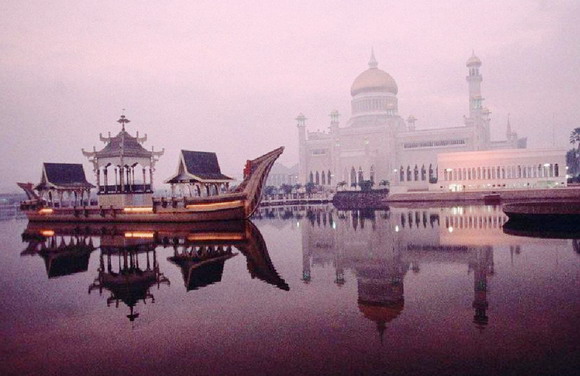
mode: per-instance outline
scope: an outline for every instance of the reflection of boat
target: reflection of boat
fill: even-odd
[[[557,201],[535,202],[516,203],[504,205],[503,210],[508,217],[513,221],[524,221],[528,223],[536,223],[544,225],[567,225],[576,223],[580,223],[580,201]]]
[[[92,206],[50,207],[34,191],[31,184],[18,184],[27,194],[29,200],[21,202],[21,209],[27,216],[30,221],[55,222],[190,222],[248,219],[257,208],[261,199],[262,190],[269,172],[276,159],[282,154],[284,148],[280,147],[262,156],[248,162],[244,171],[245,177],[241,184],[231,192],[209,197],[163,198],[154,198],[151,206],[134,207]]]
[[[549,221],[543,222],[530,222],[514,220],[510,220],[503,225],[503,232],[510,235],[540,238],[565,239],[580,239],[580,222],[553,223]]]
[[[173,248],[173,255],[168,259],[181,268],[186,289],[193,290],[221,281],[225,261],[233,256],[232,247],[237,248],[247,259],[247,267],[251,276],[284,290],[289,290],[288,285],[278,274],[269,256],[265,242],[259,230],[249,221],[224,221],[220,222],[201,222],[194,225],[185,223],[176,224],[130,223],[105,225],[61,223],[46,223],[30,222],[22,235],[23,240],[30,243],[22,255],[39,255],[45,258],[49,278],[88,270],[90,252],[100,248],[98,275],[88,291],[111,292],[106,303],[118,306],[121,301],[130,307],[129,319],[134,320],[138,315],[133,309],[139,301],[155,301],[150,289],[155,285],[170,284],[168,280],[160,270],[157,255],[159,248]]]
[[[87,271],[88,269],[90,255],[96,249],[94,245],[91,237],[82,232],[71,233],[64,237],[63,236],[57,237],[53,230],[40,229],[40,231],[24,232],[22,236],[23,241],[27,242],[28,246],[21,254],[22,256],[29,255],[38,255],[42,257],[45,263],[46,271],[49,278],[54,278]]]

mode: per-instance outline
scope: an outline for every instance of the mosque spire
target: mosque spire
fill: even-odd
[[[374,55],[374,48],[371,48],[371,56],[368,64],[369,66],[369,68],[376,68],[378,67],[378,63]]]

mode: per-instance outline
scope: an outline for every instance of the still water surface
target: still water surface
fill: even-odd
[[[507,219],[498,207],[484,206],[347,211],[324,206],[292,210],[288,208],[262,210],[252,223],[214,226],[88,226],[29,225],[22,219],[0,222],[0,289],[1,375],[276,375],[519,374],[567,375],[578,372],[580,353],[580,241],[572,239],[551,239],[509,235],[501,229]]]

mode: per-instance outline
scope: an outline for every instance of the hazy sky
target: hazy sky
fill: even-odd
[[[417,128],[459,126],[467,109],[466,61],[473,49],[482,60],[483,94],[492,113],[492,138],[504,138],[507,113],[511,113],[512,127],[522,136],[528,136],[528,147],[549,147],[553,145],[569,148],[568,133],[580,123],[580,1],[479,1],[222,1],[96,1],[88,2],[3,0],[0,4],[0,120],[2,143],[0,154],[0,192],[17,190],[14,181],[39,181],[41,162],[86,162],[79,149],[104,146],[98,140],[99,133],[117,133],[120,127],[116,122],[123,108],[131,121],[127,130],[149,134],[148,146],[167,149],[158,166],[157,183],[175,171],[179,149],[216,151],[225,174],[240,175],[244,161],[283,144],[287,149],[281,161],[289,166],[297,161],[297,132],[294,119],[301,111],[308,117],[309,130],[327,129],[331,110],[338,109],[343,125],[350,115],[350,86],[355,77],[366,68],[372,46],[380,67],[394,76],[399,88],[399,112],[405,119],[410,113],[418,117]],[[84,165],[90,179],[94,181],[89,164]]]

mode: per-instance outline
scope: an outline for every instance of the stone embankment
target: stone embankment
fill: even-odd
[[[540,189],[508,190],[483,191],[445,192],[415,192],[399,193],[390,195],[385,199],[386,203],[397,202],[418,202],[451,201],[458,202],[467,201],[485,201],[486,196],[495,195],[499,195],[499,200],[504,201],[517,201],[532,200],[536,201],[549,200],[580,200],[580,187],[568,187],[566,188]]]
[[[270,196],[268,195],[264,196],[260,204],[261,207],[272,206],[281,206],[304,205],[308,205],[323,204],[328,203],[332,201],[333,195],[331,194],[323,193],[309,194],[302,193],[298,194],[288,194],[284,195],[282,194]]]

